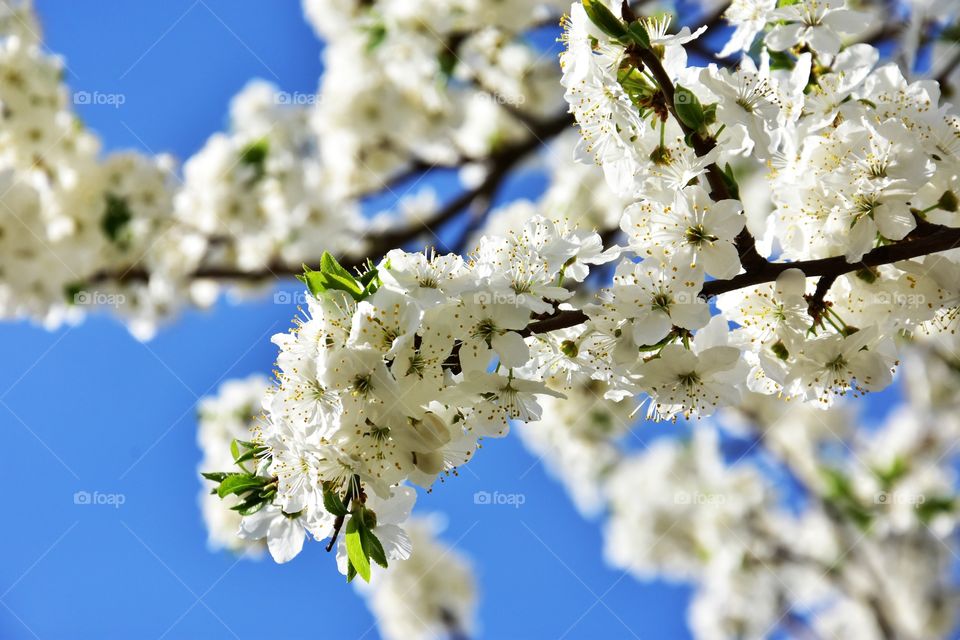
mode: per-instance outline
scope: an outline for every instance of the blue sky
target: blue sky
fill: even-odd
[[[195,402],[226,379],[270,370],[275,354],[268,336],[287,328],[295,309],[265,301],[241,306],[222,304],[208,313],[190,313],[143,345],[110,317],[92,317],[78,327],[49,332],[26,323],[0,324],[0,414],[4,423],[9,506],[0,537],[6,556],[0,567],[0,638],[260,638],[269,633],[291,638],[376,638],[370,615],[318,543],[287,566],[236,560],[228,554],[208,552],[197,506]],[[67,81],[73,90],[125,95],[123,107],[87,105],[78,108],[87,125],[103,136],[106,148],[174,153],[182,159],[197,150],[210,134],[223,127],[228,101],[252,77],[269,79],[287,91],[314,91],[321,69],[319,44],[302,18],[297,0],[165,0],[161,2],[37,0],[48,48],[67,57]],[[688,637],[685,625],[686,588],[642,584],[603,565],[599,529],[579,518],[565,496],[514,438],[489,442],[467,471],[419,499],[419,510],[447,512],[450,523],[444,537],[474,558],[482,590],[480,638],[560,638],[632,637],[629,627],[645,639]],[[523,493],[527,501],[521,508],[473,504],[476,491]],[[123,506],[73,504],[75,491],[123,494]]]

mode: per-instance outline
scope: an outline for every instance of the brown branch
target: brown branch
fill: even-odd
[[[814,294],[808,297],[808,313],[813,320],[813,326],[822,325],[822,317],[826,310],[828,304],[825,300],[826,295],[836,280],[838,275],[833,274],[822,276],[818,281]]]
[[[487,161],[488,172],[484,180],[477,186],[464,192],[446,204],[428,220],[411,225],[405,228],[379,234],[363,256],[351,255],[343,257],[341,261],[346,268],[362,266],[368,258],[376,260],[392,249],[401,247],[415,240],[421,235],[443,226],[472,204],[490,199],[511,171],[521,162],[551,139],[573,125],[573,117],[568,113],[563,113],[529,127],[530,135],[522,141],[506,145],[491,154]],[[260,282],[281,277],[290,277],[302,274],[303,269],[300,264],[293,265],[276,260],[260,270],[243,271],[231,266],[203,266],[190,275],[191,279],[203,279],[245,282]],[[142,267],[96,272],[86,281],[91,284],[113,281],[122,282],[147,281],[150,276],[149,271]],[[314,262],[319,264],[319,256]]]
[[[859,262],[850,263],[842,256],[795,262],[773,263],[767,262],[761,270],[742,273],[728,280],[712,280],[705,283],[701,290],[701,296],[708,298],[739,289],[775,281],[780,274],[789,269],[799,269],[807,277],[828,278],[823,282],[832,284],[831,279],[865,268],[885,265],[954,249],[960,244],[960,228],[951,228],[934,225],[926,225],[903,240],[877,248],[865,254]],[[522,332],[524,336],[545,333],[582,324],[589,319],[583,311],[566,309],[549,318],[532,323]]]

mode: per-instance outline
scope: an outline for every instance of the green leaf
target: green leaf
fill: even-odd
[[[736,179],[734,171],[731,165],[727,163],[724,168],[723,173],[724,180],[731,197],[735,199],[740,199],[739,185]]]
[[[228,474],[223,472],[201,472],[202,477],[215,482],[220,483],[226,478]]]
[[[438,63],[441,74],[448,79],[452,77],[459,60],[455,53],[447,49],[445,49],[438,54]]]
[[[348,514],[348,510],[338,493],[334,490],[325,490],[323,493],[323,499],[326,510],[333,515],[338,516],[345,516]]]
[[[840,471],[829,468],[821,468],[821,473],[825,481],[826,499],[837,507],[839,511],[848,517],[862,530],[867,530],[872,522],[873,516],[860,502],[855,493],[850,479]]]
[[[890,491],[895,483],[909,472],[909,466],[905,459],[901,456],[897,456],[888,468],[878,468],[873,471],[880,481],[883,491]]]
[[[333,255],[326,251],[322,255],[320,269],[323,273],[328,274],[336,273],[349,278],[353,276],[344,268],[340,264]]]
[[[239,159],[240,163],[254,168],[254,175],[253,180],[257,181],[265,175],[265,165],[269,150],[269,141],[264,138],[249,144],[241,151]]]
[[[702,104],[696,95],[690,90],[678,84],[676,87],[674,95],[674,105],[677,116],[686,126],[695,131],[700,131],[706,125],[706,118]]]
[[[767,51],[769,55],[770,65],[770,70],[793,70],[796,63],[793,57],[783,51],[773,51],[768,48]]]
[[[624,40],[638,45],[646,49],[651,49],[651,45],[648,32],[642,22],[638,20],[627,26],[627,33]]]
[[[370,53],[377,49],[385,40],[387,35],[387,27],[382,23],[377,23],[369,28],[368,38],[366,47],[366,51]]]
[[[239,494],[259,488],[264,484],[265,479],[246,473],[229,474],[221,483],[218,489],[218,494],[221,498],[231,494]]]
[[[955,501],[953,497],[949,496],[936,496],[924,500],[923,502],[917,505],[918,515],[922,522],[928,524],[938,515],[953,512],[955,505]]]
[[[364,549],[361,534],[361,520],[363,519],[355,514],[348,522],[346,527],[345,542],[349,561],[356,570],[357,574],[364,579],[364,581],[369,582],[371,570],[367,553]]]
[[[125,199],[109,193],[105,195],[106,205],[100,224],[102,230],[111,242],[125,249],[130,240],[129,224],[133,216]]]
[[[232,507],[232,510],[237,511],[240,515],[245,516],[251,515],[257,512],[267,505],[269,501],[263,499],[255,493],[236,506]]]
[[[75,305],[78,301],[78,296],[86,290],[86,284],[82,282],[75,282],[73,283],[69,283],[64,286],[64,294],[68,305]]]
[[[305,271],[301,279],[315,297],[327,291],[338,290],[346,292],[358,301],[365,298],[365,287],[337,261],[335,257],[327,252],[323,253],[320,271],[314,271],[305,266]]]
[[[587,15],[590,19],[599,29],[612,38],[619,39],[623,39],[628,33],[627,28],[623,21],[616,17],[606,6],[602,0],[582,0],[583,7]]]
[[[344,277],[338,274],[324,274],[327,280],[327,290],[339,290],[347,292],[358,301],[364,299],[364,291],[350,275]]]
[[[356,577],[357,573],[355,568],[352,563],[348,559],[347,578],[347,582],[350,583]]]
[[[256,458],[263,452],[263,448],[259,447],[255,447],[247,450],[241,455],[234,460],[238,465],[243,466],[242,463],[252,460]]]
[[[371,529],[363,528],[361,531],[361,540],[367,555],[383,568],[388,568],[388,562],[383,548],[381,543]]]
[[[328,282],[326,276],[320,272],[311,270],[309,268],[305,268],[305,273],[300,279],[305,283],[311,293],[316,297],[320,297],[328,288]]]

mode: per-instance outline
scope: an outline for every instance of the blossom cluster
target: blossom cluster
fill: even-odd
[[[291,332],[273,337],[279,348],[277,384],[265,402],[266,420],[232,453],[241,471],[204,474],[218,483],[219,496],[240,496],[241,536],[251,539],[265,538],[275,561],[286,562],[301,552],[305,536],[336,541],[341,572],[369,579],[368,555],[382,565],[409,556],[410,543],[401,525],[410,513],[416,495],[408,483],[426,487],[471,459],[481,438],[505,436],[510,420],[533,421],[541,415],[537,395],[563,395],[545,384],[554,367],[563,350],[553,353],[549,344],[529,345],[523,335],[534,318],[552,313],[588,275],[590,266],[615,260],[618,251],[604,251],[597,233],[567,228],[536,216],[517,233],[484,238],[469,261],[458,256],[392,251],[381,262],[354,276],[326,253],[319,271],[308,270],[303,277],[311,292],[305,312]],[[351,546],[350,533],[358,527],[367,538],[359,558]]]
[[[748,21],[741,2],[728,11],[738,30],[727,51],[758,50],[757,56],[743,56],[735,68],[689,66],[685,47],[703,31],[670,33],[668,18],[621,16],[621,3],[596,1],[575,3],[566,22],[563,85],[583,138],[578,153],[601,166],[611,190],[630,201],[619,222],[634,258],[624,257],[599,305],[585,308],[591,321],[579,339],[580,350],[603,355],[608,396],[648,395],[650,417],[707,416],[718,406],[735,405],[744,389],[830,405],[836,396],[880,389],[890,384],[898,356],[893,336],[941,331],[950,324],[958,293],[952,253],[919,259],[866,261],[865,255],[957,228],[960,123],[952,106],[942,103],[936,81],[908,81],[895,64],[878,65],[879,53],[871,45],[844,42],[869,27],[869,20],[839,2],[802,1],[778,8],[771,3],[753,3]],[[768,187],[741,195],[738,175],[765,175]],[[843,257],[830,273],[803,271],[816,260]],[[738,275],[763,275],[739,284]]]
[[[349,9],[339,3],[305,2],[305,10],[325,40],[324,60],[327,71],[316,94],[289,93],[262,81],[253,82],[232,100],[228,131],[213,135],[201,150],[179,167],[171,157],[122,152],[102,157],[99,138],[83,126],[74,106],[85,104],[84,91],[70,92],[63,82],[64,62],[44,50],[30,0],[17,0],[0,7],[0,101],[4,105],[0,157],[3,215],[1,241],[5,247],[0,284],[0,318],[28,317],[53,326],[82,318],[90,310],[105,310],[124,318],[138,337],[150,338],[158,324],[186,305],[210,305],[225,283],[258,285],[320,256],[317,247],[358,258],[367,250],[382,255],[389,247],[370,248],[380,228],[362,215],[364,196],[389,191],[393,178],[414,168],[470,166],[482,174],[486,156],[529,134],[524,121],[550,113],[561,101],[556,64],[522,36],[559,11],[559,5],[532,1],[527,21],[513,20],[513,8],[493,11],[483,3],[464,2],[455,7],[400,3],[365,3]]]
[[[326,253],[317,272],[307,268],[308,305],[292,332],[278,337],[277,384],[266,404],[266,420],[232,454],[241,471],[210,473],[221,497],[238,495],[243,537],[264,540],[279,563],[298,555],[307,536],[337,546],[340,571],[370,579],[370,561],[385,566],[410,555],[403,525],[416,498],[412,485],[426,487],[470,461],[481,438],[503,436],[511,420],[533,423],[556,398],[576,395],[605,401],[607,431],[579,436],[597,456],[583,456],[533,427],[529,439],[585,478],[603,478],[622,462],[605,439],[625,430],[638,401],[652,418],[704,417],[759,393],[829,407],[837,397],[886,387],[899,357],[894,336],[935,335],[951,325],[957,297],[957,266],[950,254],[864,263],[873,252],[921,241],[954,226],[954,182],[960,174],[957,120],[930,81],[907,82],[894,65],[879,66],[872,46],[842,42],[864,19],[838,3],[801,2],[769,13],[744,43],[759,41],[758,61],[746,56],[735,70],[688,66],[685,49],[703,30],[669,33],[669,19],[619,16],[621,6],[590,0],[573,5],[566,26],[562,85],[582,136],[576,153],[599,163],[608,186],[598,198],[584,197],[587,221],[627,240],[624,248],[541,209],[563,196],[502,208],[490,222],[505,233],[481,235],[470,258],[395,250],[354,274]],[[719,522],[733,524],[768,506],[755,472],[729,480],[745,503]],[[738,175],[760,174],[765,189],[741,190]],[[586,291],[606,274],[613,279],[594,304]],[[724,477],[723,465],[704,454],[695,459]],[[803,271],[828,258],[836,273]],[[690,465],[675,452],[664,454],[665,465]],[[376,52],[392,30],[374,28]],[[584,490],[579,501],[587,506],[597,495]],[[346,181],[364,183],[364,170]]]
[[[392,565],[390,571],[377,571],[372,575],[370,584],[358,583],[358,589],[374,616],[382,636],[386,638],[421,638],[425,640],[447,634],[470,633],[473,628],[477,602],[477,589],[469,560],[439,539],[444,520],[438,515],[412,517],[404,526],[411,546],[409,557]],[[198,445],[204,456],[199,468],[202,474],[232,466],[231,442],[249,440],[263,416],[263,399],[269,397],[270,381],[264,376],[255,373],[249,377],[225,382],[214,396],[204,397],[199,408]],[[234,494],[221,499],[206,486],[200,496],[200,505],[211,548],[227,550],[246,557],[257,558],[266,550],[267,538],[253,539],[244,536],[250,525],[242,529],[243,517],[234,508],[241,502]],[[278,548],[275,540],[272,551]]]

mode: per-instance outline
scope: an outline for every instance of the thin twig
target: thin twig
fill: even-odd
[[[370,258],[376,260],[392,249],[401,247],[415,240],[423,234],[442,227],[474,202],[492,197],[512,169],[551,139],[573,125],[573,117],[566,112],[530,126],[530,135],[522,141],[504,146],[492,154],[488,160],[488,171],[484,180],[477,186],[462,193],[444,206],[426,221],[415,223],[404,229],[388,231],[376,236],[363,256],[349,255],[341,258],[341,263],[348,268],[360,267]],[[261,269],[244,271],[232,266],[207,266],[197,269],[189,278],[243,282],[260,282],[281,277],[290,277],[302,274],[302,266],[275,261]],[[150,274],[146,268],[138,267],[97,272],[87,279],[88,284],[107,282],[133,282],[149,280]],[[319,256],[311,263],[319,264]]]

